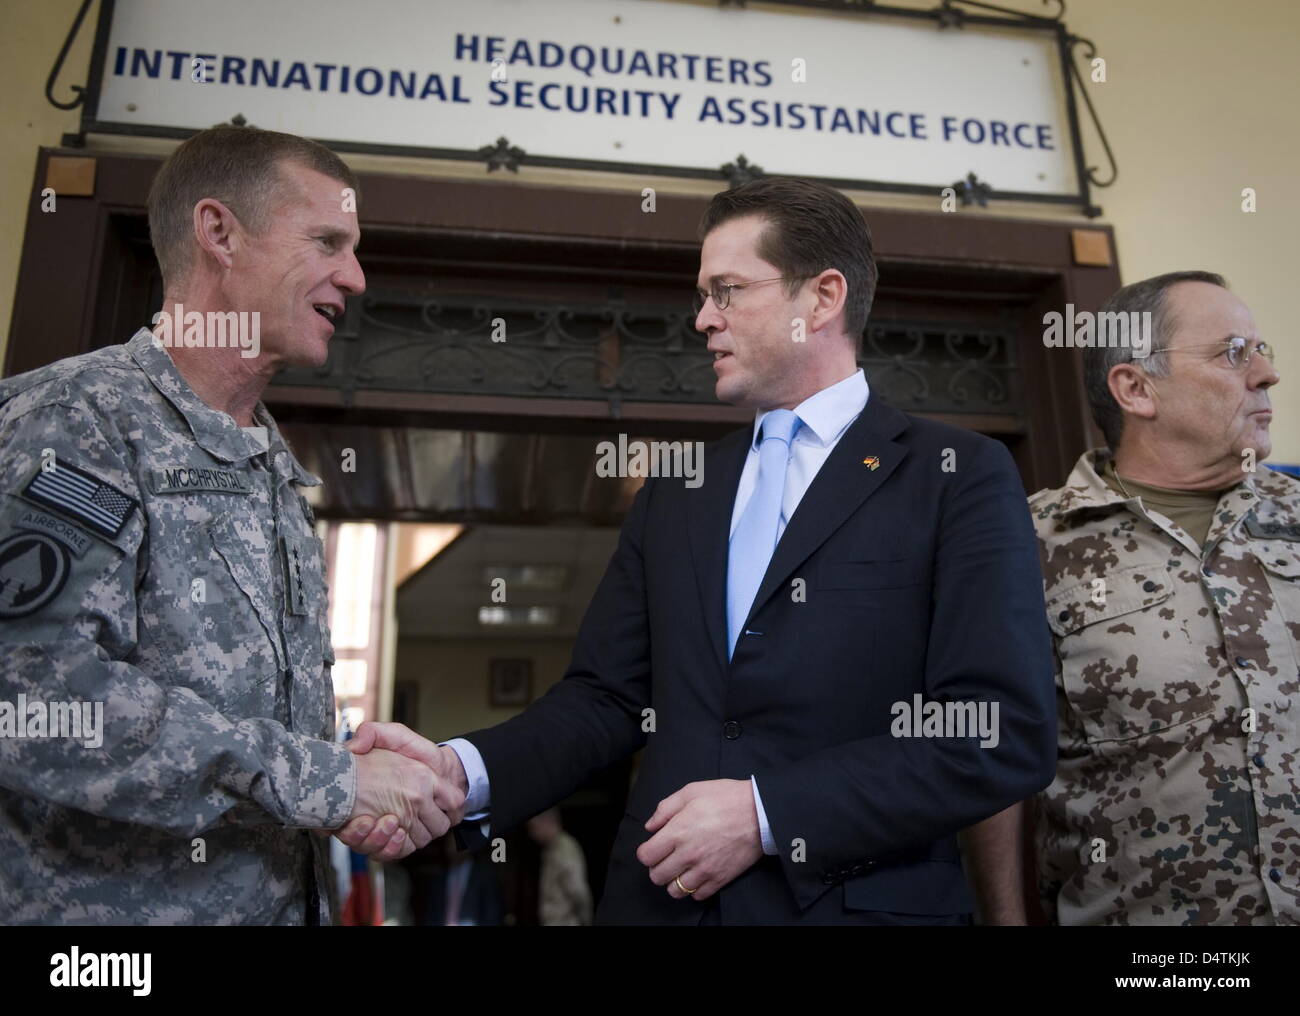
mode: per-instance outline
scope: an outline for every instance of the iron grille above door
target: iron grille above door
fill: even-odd
[[[330,358],[320,369],[290,368],[278,375],[276,385],[336,388],[346,398],[357,390],[603,400],[616,405],[627,401],[716,405],[712,357],[689,309],[663,304],[631,304],[619,299],[565,302],[459,293],[418,295],[398,290],[372,290],[353,302],[330,345]],[[859,360],[875,390],[893,405],[912,412],[992,414],[1018,418],[1023,408],[1014,323],[993,327],[986,321],[872,319],[863,338]]]

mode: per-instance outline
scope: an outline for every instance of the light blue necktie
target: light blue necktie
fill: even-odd
[[[803,421],[791,410],[777,409],[764,416],[761,428],[757,485],[730,540],[727,578],[728,658],[733,654],[740,634],[776,546],[791,441]]]

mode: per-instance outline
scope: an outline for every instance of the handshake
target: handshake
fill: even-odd
[[[401,724],[366,721],[347,745],[357,758],[357,791],[349,821],[334,834],[352,849],[384,861],[398,860],[441,836],[462,820],[468,787],[467,776],[455,750],[429,742]],[[660,801],[644,827],[649,836],[638,848],[635,856],[647,869],[650,880],[674,898],[704,901],[763,858],[762,834],[757,814],[756,794],[749,779],[718,779],[691,783]]]
[[[439,838],[461,821],[468,787],[465,771],[454,750],[428,741],[399,723],[363,722],[347,746],[357,759],[357,777],[354,807],[346,825],[335,831],[335,835],[352,849],[382,861],[395,861]]]

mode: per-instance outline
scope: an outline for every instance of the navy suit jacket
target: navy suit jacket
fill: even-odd
[[[709,919],[723,923],[947,923],[974,908],[958,855],[956,832],[1043,789],[1055,774],[1054,679],[1035,538],[1017,468],[1001,443],[969,431],[908,416],[872,397],[817,473],[778,544],[732,659],[726,656],[726,571],[732,504],[753,431],[749,427],[705,448],[703,485],[689,489],[681,479],[649,478],[634,500],[615,553],[583,620],[567,675],[517,718],[466,736],[482,754],[490,782],[492,833],[503,832],[563,798],[615,760],[646,748],[611,857],[597,923],[699,924],[710,904],[671,898],[634,856],[659,801],[691,782],[755,776],[779,854],[765,857],[718,893]],[[981,747],[977,737],[893,737],[894,704],[936,700],[998,703],[997,747]]]

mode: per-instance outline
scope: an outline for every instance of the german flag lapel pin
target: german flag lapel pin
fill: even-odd
[[[872,472],[879,468],[880,462],[879,458],[875,456],[869,456],[863,459],[863,464],[867,466]]]

